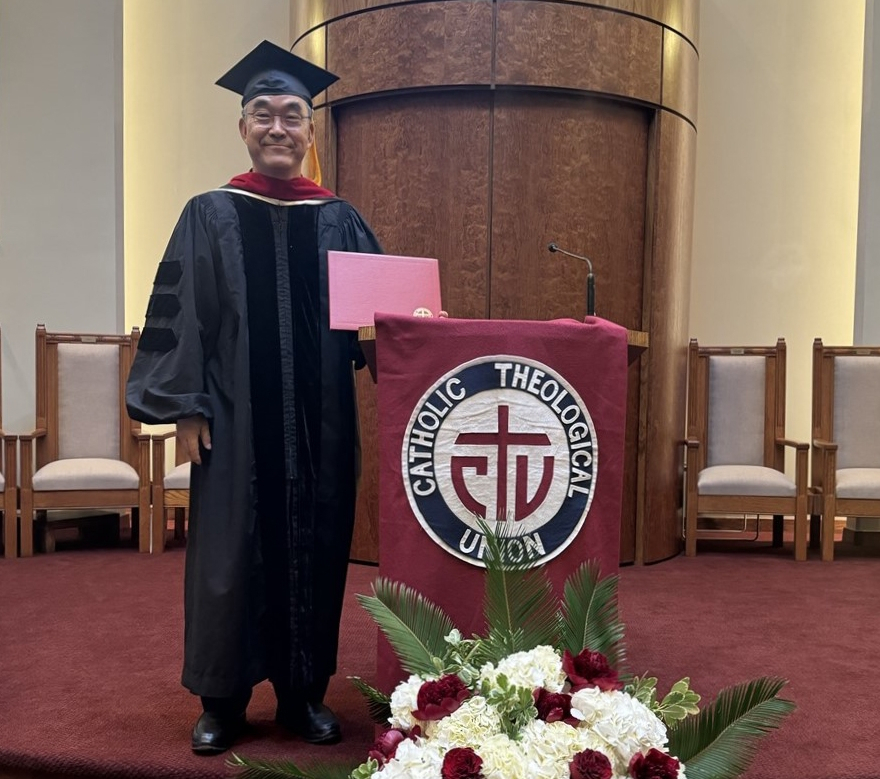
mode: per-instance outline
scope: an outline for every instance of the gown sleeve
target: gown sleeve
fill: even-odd
[[[377,238],[370,227],[360,213],[354,207],[350,206],[341,222],[340,227],[344,249],[348,251],[375,254],[383,254],[384,252]],[[356,370],[365,367],[367,363],[366,358],[361,348],[356,331],[352,332],[350,337],[351,341],[351,354]]]
[[[206,347],[213,339],[216,329],[218,306],[214,270],[214,234],[208,209],[195,198],[187,204],[176,226],[157,271],[146,314],[146,319],[126,388],[126,403],[129,414],[133,419],[152,424],[170,423],[199,414],[209,418],[213,417],[210,399],[205,387],[204,362]]]

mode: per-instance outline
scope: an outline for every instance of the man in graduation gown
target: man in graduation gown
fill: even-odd
[[[361,355],[352,333],[329,330],[326,256],[329,249],[377,253],[382,250],[369,227],[352,206],[301,176],[303,159],[313,143],[312,98],[337,77],[265,41],[216,83],[242,95],[241,133],[254,168],[220,188],[195,197],[186,206],[159,266],[127,392],[129,415],[146,423],[177,423],[177,442],[192,462],[189,533],[186,552],[184,686],[201,697],[204,710],[192,732],[192,749],[199,754],[217,754],[229,748],[242,731],[252,686],[268,677],[278,695],[277,722],[312,743],[333,743],[341,737],[337,719],[322,702],[329,678],[335,672],[339,623],[354,515],[358,449],[353,364]]]

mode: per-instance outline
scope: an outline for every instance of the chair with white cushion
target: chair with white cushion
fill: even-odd
[[[821,516],[821,557],[828,562],[834,558],[835,517],[846,517],[844,539],[860,543],[865,532],[880,530],[880,482],[880,346],[825,346],[817,337],[813,347],[812,449],[812,470],[813,530]]]
[[[17,556],[18,535],[17,530],[17,501],[18,491],[16,486],[17,474],[16,447],[18,437],[4,433],[2,421],[2,358],[0,358],[0,514],[2,518],[4,557],[13,558]]]
[[[91,335],[47,332],[42,324],[36,329],[36,429],[29,435],[21,436],[21,556],[33,555],[34,513],[57,509],[126,509],[132,511],[133,527],[139,524],[138,543],[140,551],[150,551],[150,512],[149,435],[141,432],[139,423],[129,419],[124,402],[125,386],[138,341],[137,328],[129,335]]]
[[[773,545],[782,546],[784,516],[794,517],[794,553],[797,560],[806,560],[806,533],[808,445],[785,438],[786,345],[780,338],[774,347],[700,347],[696,340],[691,340],[689,348],[687,435],[685,548],[688,556],[697,554],[698,518],[707,515],[773,515]],[[790,479],[785,472],[785,447],[795,450],[795,479]]]
[[[152,435],[153,460],[152,509],[153,513],[152,522],[153,533],[152,546],[154,552],[161,552],[165,548],[168,510],[174,510],[174,538],[179,541],[185,538],[186,513],[189,507],[190,463],[184,460],[176,453],[176,465],[166,473],[165,441],[175,436],[175,431]]]

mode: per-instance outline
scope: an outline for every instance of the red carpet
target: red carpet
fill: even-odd
[[[188,748],[189,731],[199,712],[199,701],[179,686],[182,628],[182,550],[153,558],[125,550],[77,550],[25,560],[0,561],[0,777],[39,779],[43,777],[228,777],[223,758],[195,758]],[[880,558],[842,552],[834,563],[794,563],[787,553],[744,544],[740,551],[709,552],[692,559],[679,558],[654,566],[622,569],[621,610],[628,627],[630,670],[658,676],[663,690],[683,675],[690,675],[693,688],[710,698],[721,686],[768,673],[791,679],[787,692],[800,707],[781,730],[768,737],[748,779],[875,779],[880,773],[874,746],[880,733],[880,707],[876,702],[874,663],[880,641],[880,617],[876,594],[880,579]],[[274,705],[270,688],[260,685],[248,713],[253,729],[237,750],[244,755],[294,760],[361,759],[374,734],[361,700],[344,677],[350,674],[373,678],[375,629],[351,596],[345,612],[339,674],[333,682],[327,699],[342,721],[346,740],[336,747],[315,747],[284,738],[272,721]],[[349,592],[367,591],[377,569],[352,565]]]

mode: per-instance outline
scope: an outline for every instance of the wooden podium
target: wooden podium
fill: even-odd
[[[482,630],[483,573],[481,559],[486,547],[477,518],[500,522],[509,558],[543,566],[559,593],[566,578],[587,559],[597,560],[604,575],[618,569],[628,361],[643,345],[631,343],[627,330],[602,319],[537,321],[425,319],[377,314],[374,367],[378,385],[379,437],[379,575],[409,584],[446,611],[465,635]],[[378,673],[379,686],[392,687],[399,679],[393,657],[381,638]]]

